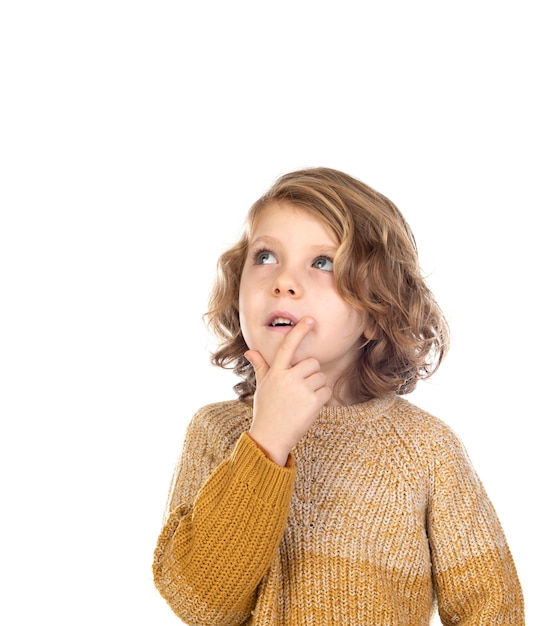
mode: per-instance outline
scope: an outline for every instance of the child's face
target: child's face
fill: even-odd
[[[249,348],[259,351],[270,365],[285,335],[291,331],[291,325],[282,325],[287,322],[295,323],[305,316],[312,317],[315,321],[313,328],[297,348],[293,364],[311,356],[318,360],[331,388],[359,356],[359,347],[371,333],[372,324],[362,312],[357,311],[344,301],[336,290],[331,261],[339,247],[333,236],[317,218],[297,207],[285,202],[277,202],[264,208],[251,235],[248,255],[242,272],[239,299],[240,320],[243,336]]]

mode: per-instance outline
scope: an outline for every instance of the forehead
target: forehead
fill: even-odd
[[[249,225],[249,234],[251,240],[276,233],[280,234],[293,232],[297,227],[303,233],[312,237],[324,239],[324,243],[339,245],[339,240],[332,226],[323,215],[311,208],[285,201],[274,201],[264,205],[257,211]]]

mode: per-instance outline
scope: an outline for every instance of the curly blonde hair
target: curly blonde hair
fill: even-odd
[[[243,379],[234,388],[240,400],[249,401],[256,388],[254,370],[243,354],[249,349],[241,333],[238,306],[240,280],[254,226],[263,209],[272,202],[281,201],[289,202],[315,216],[335,237],[339,245],[334,261],[335,284],[342,298],[356,310],[366,312],[375,322],[374,338],[364,341],[358,363],[342,377],[349,383],[356,397],[363,401],[393,392],[403,395],[414,390],[418,380],[428,378],[437,370],[449,347],[449,330],[444,316],[422,276],[414,236],[398,208],[387,198],[362,182],[342,172],[328,168],[311,168],[285,174],[251,207],[242,236],[236,244],[221,255],[206,317],[209,326],[219,340],[218,349],[211,354],[211,363],[232,370]]]

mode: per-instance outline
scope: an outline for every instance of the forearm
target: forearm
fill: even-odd
[[[172,513],[159,538],[154,560],[154,575],[156,586],[178,616],[192,624],[240,624],[253,608],[256,588],[269,567],[281,539],[286,522],[294,480],[295,470],[280,467],[266,458],[248,435],[242,435],[228,460],[221,464],[201,489],[191,510],[178,509]]]
[[[506,546],[501,546],[478,557],[470,559],[461,565],[437,574],[436,582],[440,615],[444,625],[457,622],[463,626],[481,626],[485,624],[510,624],[514,626],[524,626],[524,609],[522,592],[511,554]]]
[[[524,625],[524,609],[522,592],[514,562],[499,519],[493,506],[461,443],[453,433],[445,431],[444,437],[437,438],[436,469],[428,515],[428,534],[440,616],[445,624],[457,623],[466,626],[481,626],[485,624]]]

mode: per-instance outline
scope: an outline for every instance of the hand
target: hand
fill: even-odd
[[[293,365],[295,352],[304,338],[312,329],[314,322],[312,318],[307,317],[300,320],[284,338],[271,364],[267,363],[259,351],[249,350],[245,355],[254,367],[256,378],[256,390],[254,398],[254,414],[249,434],[260,446],[264,448],[272,460],[280,465],[285,466],[290,451],[303,437],[317,417],[321,409],[333,393],[326,385],[326,377],[320,370],[320,363],[315,358],[307,358]]]

